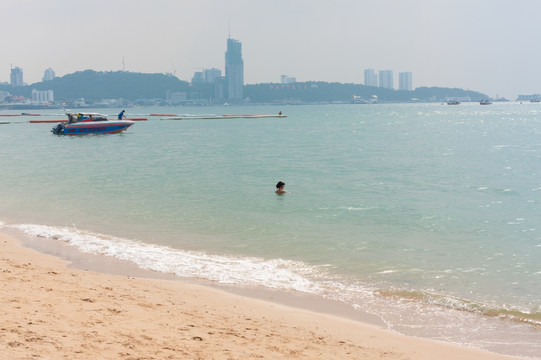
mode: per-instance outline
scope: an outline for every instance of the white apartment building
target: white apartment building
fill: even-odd
[[[32,92],[32,101],[35,102],[42,104],[49,104],[54,102],[54,95],[53,90],[37,91],[39,90],[33,89]]]
[[[364,72],[364,85],[367,86],[377,87],[378,85],[378,76],[375,71],[374,69],[365,69]]]
[[[411,91],[413,90],[412,83],[412,73],[410,72],[400,72],[399,75],[399,90]]]
[[[379,73],[379,87],[381,88],[394,89],[393,75],[393,71],[391,70],[380,70]]]

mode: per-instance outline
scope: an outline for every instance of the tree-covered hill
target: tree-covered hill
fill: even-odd
[[[69,100],[80,98],[84,98],[90,101],[98,101],[102,99],[121,98],[132,100],[144,98],[165,98],[166,91],[187,91],[190,87],[189,83],[182,81],[175,77],[162,74],[154,74],[134,73],[118,71],[116,72],[98,72],[90,70],[86,70],[61,77],[46,82],[36,83],[30,87],[40,90],[45,90],[52,89],[56,99]]]
[[[53,90],[55,101],[68,102],[83,98],[88,103],[97,102],[104,99],[123,99],[127,101],[136,101],[140,99],[166,99],[168,93],[179,92],[185,92],[187,100],[197,100],[202,99],[212,104],[214,95],[214,84],[191,84],[171,75],[138,73],[118,71],[110,72],[99,72],[91,70],[85,70],[46,81],[19,87],[13,87],[9,85],[0,85],[0,91],[6,91],[15,96],[21,95],[27,98],[31,98],[31,90]],[[488,97],[484,94],[469,90],[434,87],[429,88],[425,87],[416,89],[412,91],[402,91],[349,83],[312,82],[306,82],[285,84],[269,83],[245,85],[244,90],[244,96],[252,103],[304,103],[327,102],[350,102],[354,95],[366,100],[375,99],[380,102],[405,102],[414,100],[421,101],[444,101],[448,98],[468,98],[475,102]]]
[[[9,92],[14,95],[22,95],[30,99],[32,89],[41,90],[53,90],[56,101],[72,101],[83,97],[87,102],[99,101],[103,99],[124,99],[134,101],[138,99],[166,98],[167,92],[185,92],[189,94],[195,93],[199,96],[210,96],[214,87],[204,84],[192,85],[173,76],[162,74],[149,74],[118,71],[114,72],[99,72],[91,70],[85,70],[46,81],[22,87],[12,87],[4,84],[0,89]]]
[[[358,84],[329,83],[323,82],[306,82],[304,83],[280,84],[266,84],[246,85],[244,93],[253,102],[318,102],[351,101],[353,96],[357,96],[363,99],[368,100],[376,99],[381,102],[408,102],[413,100],[418,101],[444,101],[448,98],[469,98],[473,101],[475,101],[487,98],[487,96],[478,92],[467,90],[434,87],[428,88],[426,87],[418,88],[412,91],[404,91],[375,87],[371,87]]]

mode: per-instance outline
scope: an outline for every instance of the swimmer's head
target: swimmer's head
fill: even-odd
[[[285,186],[285,183],[281,181],[280,181],[276,184],[276,188],[278,189],[283,186]]]

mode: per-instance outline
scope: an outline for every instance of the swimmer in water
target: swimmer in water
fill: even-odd
[[[285,189],[284,191],[285,183],[281,181],[279,181],[276,185],[277,190],[274,192],[279,195],[283,195],[284,194],[288,192]]]

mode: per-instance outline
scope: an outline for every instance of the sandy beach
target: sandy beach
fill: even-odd
[[[509,357],[453,345],[402,336],[373,325],[234,294],[210,287],[178,281],[113,275],[69,268],[68,262],[22,246],[20,241],[9,234],[0,234],[0,278],[1,282],[0,303],[2,321],[0,325],[0,359],[402,359],[477,359],[513,359]]]

